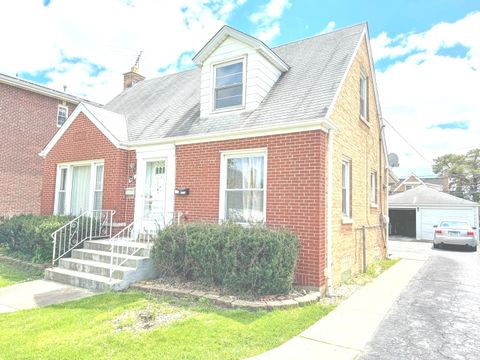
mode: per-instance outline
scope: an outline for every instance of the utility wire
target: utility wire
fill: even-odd
[[[433,165],[433,162],[425,157],[422,153],[415,148],[402,134],[394,127],[393,126],[387,119],[383,118],[382,118],[391,128],[393,130],[398,134],[403,141],[407,144],[422,158],[431,166]]]

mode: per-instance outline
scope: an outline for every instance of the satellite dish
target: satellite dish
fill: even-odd
[[[388,160],[389,166],[393,168],[394,167],[398,167],[399,165],[399,160],[398,155],[394,153],[390,153],[389,155],[388,153]]]

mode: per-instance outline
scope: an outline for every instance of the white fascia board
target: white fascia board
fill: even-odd
[[[261,41],[251,36],[225,25],[220,29],[192,59],[197,66],[203,65],[203,63],[218,46],[229,36],[252,47],[258,51],[270,62],[282,72],[288,71],[289,65],[283,61],[280,57]]]
[[[463,204],[465,205],[459,204],[452,205],[438,204],[389,204],[389,209],[406,209],[427,208],[435,208],[451,210],[457,209],[461,209],[470,208],[472,209],[480,207],[480,204]]]
[[[80,113],[84,113],[85,116],[104,134],[115,147],[123,149],[127,149],[127,147],[119,142],[108,129],[107,130],[99,120],[89,111],[87,107],[80,103],[68,118],[66,122],[61,126],[59,130],[52,138],[43,150],[38,154],[42,157],[46,157],[47,155],[55,145],[65,133],[71,125],[76,119]]]
[[[131,142],[127,145],[131,148],[140,149],[140,147],[164,144],[172,144],[179,145],[200,143],[248,138],[292,133],[315,130],[320,130],[326,132],[329,130],[336,130],[335,125],[325,118],[318,119],[314,119],[301,123],[274,126],[266,128],[264,127],[244,129],[236,131],[220,132],[208,134],[199,134],[143,141]]]

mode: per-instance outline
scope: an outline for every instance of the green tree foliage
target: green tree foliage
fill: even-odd
[[[433,173],[448,176],[449,180],[449,189],[451,194],[470,200],[477,202],[480,202],[480,149],[473,149],[463,155],[455,154],[447,154],[434,159]]]

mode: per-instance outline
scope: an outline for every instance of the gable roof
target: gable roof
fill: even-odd
[[[454,196],[431,188],[425,185],[421,185],[410,190],[392,195],[389,198],[389,207],[402,206],[419,206],[423,205],[458,206],[464,207],[480,206],[480,204]]]
[[[86,102],[100,106],[100,105],[95,103],[76,96],[71,95],[64,92],[58,91],[36,83],[22,79],[9,76],[5,74],[0,73],[0,83],[2,83],[36,93],[42,95],[76,104],[82,102]]]
[[[38,154],[44,158],[69,128],[80,113],[82,113],[107,137],[112,144],[118,148],[125,148],[125,145],[128,141],[127,123],[124,115],[112,112],[100,107],[85,103],[80,103],[68,118],[67,120],[52,138],[42,151]]]
[[[224,25],[204,46],[192,59],[195,64],[200,66],[221,43],[229,36],[252,47],[258,51],[269,61],[281,71],[285,73],[289,68],[288,64],[265,44],[258,39],[251,36],[226,25]]]
[[[205,118],[200,118],[200,83],[201,69],[199,68],[140,82],[133,87],[126,90],[105,105],[105,109],[120,114],[124,114],[127,122],[128,140],[133,143],[139,143],[168,138],[237,131],[248,129],[265,128],[279,126],[292,126],[309,121],[325,118],[346,73],[350,63],[366,30],[366,24],[362,24],[297,41],[273,48],[273,52],[290,65],[290,69],[281,75],[261,104],[254,111],[216,114]],[[206,53],[205,47],[198,55]]]

